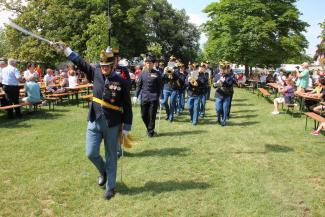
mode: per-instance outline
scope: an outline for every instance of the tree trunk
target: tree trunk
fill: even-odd
[[[245,64],[245,74],[246,78],[249,78],[249,68],[247,64]]]

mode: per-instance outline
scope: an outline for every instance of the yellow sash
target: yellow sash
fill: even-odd
[[[104,107],[114,110],[122,112],[122,107],[116,106],[113,105],[107,102],[102,100],[95,97],[94,98],[93,96],[92,101],[100,104]]]

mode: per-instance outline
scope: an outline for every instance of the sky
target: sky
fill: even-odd
[[[325,0],[298,0],[297,5],[298,8],[302,14],[301,19],[309,24],[310,26],[304,34],[309,42],[309,46],[306,50],[306,54],[313,56],[316,50],[316,46],[320,43],[320,39],[318,37],[321,33],[321,29],[318,24],[325,20],[325,8],[324,4]],[[181,9],[185,9],[190,18],[191,22],[197,25],[199,25],[207,21],[208,17],[201,11],[209,4],[216,1],[206,0],[167,0],[172,4],[174,8]],[[0,20],[6,20],[9,15],[9,13],[1,11]],[[201,47],[207,40],[206,36],[202,32],[200,40]],[[0,24],[1,27],[1,21]]]
[[[304,34],[309,42],[309,46],[306,50],[306,54],[313,56],[315,53],[317,44],[319,44],[321,40],[317,37],[321,34],[321,29],[318,24],[325,20],[325,0],[299,0],[296,4],[299,10],[302,14],[300,19],[308,23],[310,26]],[[185,9],[190,18],[191,22],[197,25],[204,23],[208,19],[205,13],[201,12],[206,6],[215,1],[207,0],[167,0],[172,4],[174,8],[181,9]],[[201,35],[200,44],[202,45],[207,39],[204,34]]]

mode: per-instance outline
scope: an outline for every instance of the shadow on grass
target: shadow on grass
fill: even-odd
[[[240,116],[239,114],[239,116],[235,116],[231,115],[231,119],[235,119],[246,118],[254,118],[258,116],[259,115],[253,114],[251,115],[244,115]]]
[[[258,110],[241,110],[237,111],[231,111],[231,113],[249,113],[257,111]]]
[[[232,104],[232,107],[235,106],[233,107],[238,106],[254,106],[254,104],[238,103],[234,103],[236,104]]]
[[[230,121],[225,124],[228,126],[248,126],[255,125],[259,123],[261,123],[256,121],[241,122],[239,123]],[[233,116],[230,120],[234,118]]]
[[[23,112],[22,114],[22,118],[7,119],[7,116],[5,115],[1,117],[0,118],[0,128],[29,128],[32,126],[29,124],[24,123],[24,121],[32,120],[33,119],[46,120],[50,119],[51,120],[59,118],[65,115],[60,114],[57,112],[52,112],[41,110],[42,111],[38,111],[29,113]],[[60,110],[60,112],[64,112],[69,110]]]
[[[124,184],[122,183],[118,185],[119,187],[118,191],[120,194],[127,195],[135,195],[147,192],[152,192],[155,196],[155,194],[159,194],[165,192],[179,191],[183,191],[197,189],[207,189],[210,185],[204,182],[184,181],[176,182],[178,181],[172,181],[158,182],[148,181],[144,186],[140,187],[128,187]]]
[[[265,151],[243,151],[233,152],[231,153],[238,154],[266,154],[271,152],[280,153],[294,152],[294,149],[290,147],[278,145],[270,144],[266,144],[265,147]]]
[[[129,152],[127,152],[123,155],[126,157],[152,157],[156,156],[160,157],[173,156],[184,156],[188,155],[185,153],[187,152],[191,149],[185,148],[164,148],[162,149],[155,149],[147,150],[140,152],[133,153]]]
[[[205,130],[197,130],[195,131],[180,131],[174,132],[176,131],[165,132],[161,132],[159,135],[159,137],[163,137],[178,136],[182,136],[191,135],[200,134],[206,132]]]
[[[231,101],[236,102],[241,102],[249,100],[247,99],[234,99]]]

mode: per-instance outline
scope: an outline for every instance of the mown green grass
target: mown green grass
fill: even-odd
[[[157,216],[293,216],[325,216],[325,191],[324,184],[325,146],[322,136],[316,137],[309,135],[313,121],[310,121],[308,131],[304,130],[305,118],[288,115],[270,116],[273,106],[264,99],[241,89],[236,89],[229,126],[222,128],[216,124],[215,117],[214,102],[209,101],[207,105],[207,116],[196,128],[190,124],[187,113],[179,117],[172,123],[161,120],[161,136],[150,139],[146,137],[145,129],[140,117],[139,107],[134,107],[134,117],[133,134],[137,139],[137,145],[127,152],[123,160],[119,162],[117,195],[110,201],[102,200],[104,190],[97,187],[96,183],[98,174],[95,169],[85,156],[85,137],[87,109],[74,106],[57,106],[55,112],[48,112],[45,107],[42,112],[26,116],[21,120],[6,121],[4,113],[0,117],[0,216]],[[123,184],[120,180],[120,168],[123,162]]]

